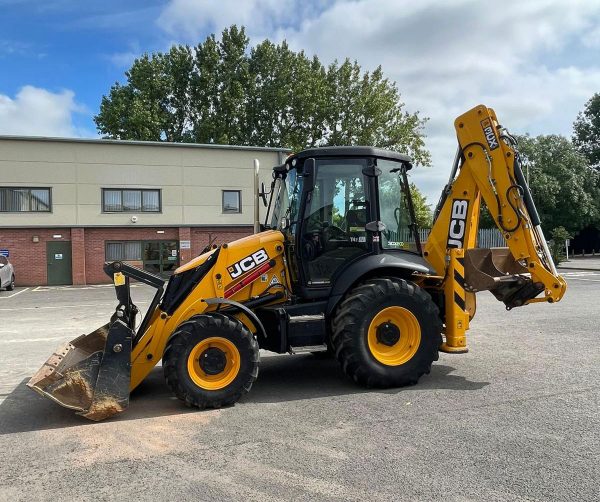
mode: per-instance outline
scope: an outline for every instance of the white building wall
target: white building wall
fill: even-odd
[[[285,150],[241,148],[142,142],[120,142],[100,140],[77,140],[0,137],[0,186],[52,187],[52,213],[0,213],[0,227],[61,226],[119,226],[134,225],[131,221],[132,213],[102,213],[102,188],[157,188],[161,190],[162,213],[136,213],[138,226],[251,225],[253,221],[253,166],[255,157],[261,162],[260,179],[269,187],[272,167],[282,162],[286,155]],[[242,190],[242,212],[238,214],[222,214],[222,190]],[[261,203],[261,219],[265,211]]]

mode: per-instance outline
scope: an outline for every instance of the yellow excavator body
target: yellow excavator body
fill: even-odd
[[[216,408],[232,404],[249,391],[258,374],[261,348],[279,353],[326,352],[338,359],[344,372],[357,383],[372,387],[392,387],[416,383],[438,357],[438,351],[456,353],[467,352],[467,330],[476,310],[476,292],[489,291],[509,309],[539,302],[556,303],[565,295],[566,283],[554,266],[522,168],[516,141],[499,123],[493,110],[480,104],[455,120],[458,148],[451,174],[435,212],[433,226],[425,244],[420,243],[407,175],[413,164],[406,155],[370,147],[329,147],[306,150],[289,157],[283,165],[274,168],[267,219],[259,233],[209,249],[176,270],[165,285],[165,280],[123,262],[106,263],[104,269],[114,282],[118,305],[109,323],[60,347],[30,380],[29,387],[91,420],[101,420],[123,411],[129,405],[129,395],[161,360],[166,381],[176,396],[190,406]],[[483,200],[507,244],[504,248],[478,249],[479,211]],[[138,327],[138,308],[132,303],[129,286],[134,279],[157,289],[149,309]]]
[[[169,315],[161,311],[156,311],[144,339],[145,343],[136,345],[132,352],[131,391],[147,376],[164,352],[169,336],[181,324],[196,315],[216,310],[219,304],[208,304],[204,300],[214,298],[243,302],[254,297],[259,297],[270,289],[286,293],[273,303],[286,301],[290,286],[283,259],[284,237],[279,231],[272,230],[245,237],[222,246],[215,262],[213,272],[205,277],[183,301],[173,314]],[[217,250],[211,250],[177,269],[176,274],[194,270]],[[237,317],[253,332],[257,329],[245,313],[236,313]],[[248,276],[248,272],[258,275],[257,279],[252,275]]]

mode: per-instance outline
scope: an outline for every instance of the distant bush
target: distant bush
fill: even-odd
[[[550,242],[550,249],[553,260],[556,266],[566,259],[565,248],[565,241],[574,237],[562,226],[554,228],[551,232],[552,239]]]

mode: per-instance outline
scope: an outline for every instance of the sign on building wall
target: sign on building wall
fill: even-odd
[[[9,250],[7,249],[0,249],[0,256],[9,257]]]
[[[180,243],[180,249],[191,249],[191,241],[189,240],[181,240]]]

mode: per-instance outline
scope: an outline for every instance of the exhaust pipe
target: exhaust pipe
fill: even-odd
[[[256,234],[260,232],[260,219],[259,196],[259,167],[260,167],[258,159],[254,159],[254,174],[253,179],[254,201],[254,233]]]

